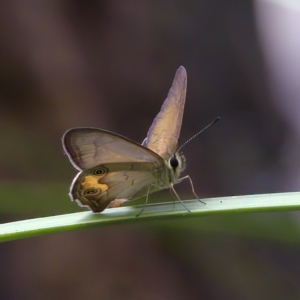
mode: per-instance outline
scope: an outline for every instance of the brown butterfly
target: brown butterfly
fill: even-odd
[[[181,128],[183,114],[186,95],[187,77],[185,68],[181,66],[177,71],[167,98],[164,102],[159,113],[154,120],[142,145],[120,135],[105,130],[94,128],[74,128],[67,131],[63,137],[63,148],[74,167],[80,171],[72,182],[69,195],[72,201],[76,201],[81,206],[87,207],[94,212],[100,212],[109,207],[121,206],[124,201],[138,198],[163,189],[171,188],[175,195],[180,200],[173,186],[185,179],[191,179],[187,176],[179,178],[181,172],[185,166],[185,158],[176,151]]]

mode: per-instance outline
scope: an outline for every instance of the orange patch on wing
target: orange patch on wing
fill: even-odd
[[[103,192],[107,190],[108,190],[108,186],[105,184],[101,184],[98,182],[98,178],[93,177],[95,176],[88,175],[87,177],[86,175],[81,183],[81,187],[82,189],[86,189],[92,187],[101,189],[102,193]]]

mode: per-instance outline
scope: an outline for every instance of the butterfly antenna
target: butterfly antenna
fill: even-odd
[[[204,132],[206,130],[214,125],[220,118],[221,117],[217,117],[215,120],[201,130],[193,136],[190,138],[184,143],[179,148],[176,152],[178,153],[184,146],[200,134]]]

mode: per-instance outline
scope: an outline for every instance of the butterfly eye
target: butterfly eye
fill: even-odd
[[[174,156],[172,156],[169,161],[170,164],[173,169],[176,169],[177,168],[179,164],[178,159]]]
[[[91,188],[87,189],[86,189],[83,194],[86,195],[90,195],[97,194],[99,191],[99,189]],[[100,191],[101,193],[101,190]]]
[[[93,171],[93,175],[98,176],[102,176],[107,173],[107,169],[103,167],[99,167]]]

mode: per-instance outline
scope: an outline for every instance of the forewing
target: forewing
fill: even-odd
[[[131,140],[111,132],[95,128],[74,128],[66,132],[62,138],[64,151],[65,151],[74,167],[81,171],[94,167],[100,164],[108,163],[131,162],[154,162],[161,159],[157,154],[150,150]]]
[[[70,195],[71,199],[75,201],[81,206],[87,207],[95,212],[102,212],[110,203],[116,199],[135,199],[150,193],[169,187],[168,175],[164,161],[154,163],[150,162],[118,163],[103,164],[85,171],[80,172],[75,178],[71,186]]]
[[[176,151],[181,128],[183,114],[186,95],[187,77],[185,68],[182,65],[177,71],[170,90],[169,91],[167,98],[164,102],[159,113],[154,120],[148,132],[147,137],[143,143],[143,145],[157,153],[167,161]]]

